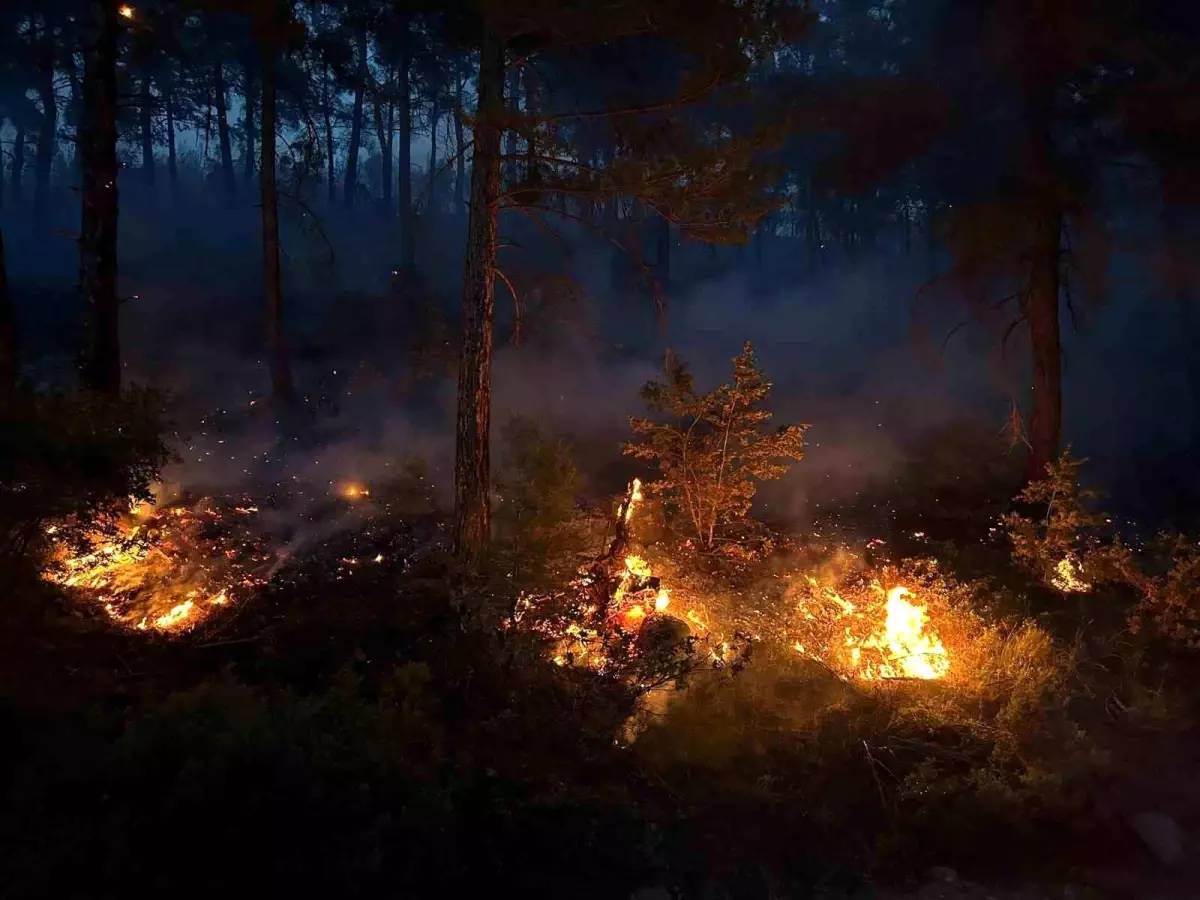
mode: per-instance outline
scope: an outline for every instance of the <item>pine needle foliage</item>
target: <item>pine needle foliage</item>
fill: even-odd
[[[772,414],[763,407],[773,386],[760,369],[750,342],[746,342],[741,353],[733,361],[733,380],[701,395],[696,392],[691,374],[682,362],[669,367],[665,382],[651,381],[642,390],[643,401],[658,420],[634,417],[630,425],[640,440],[624,445],[625,454],[657,463],[662,477],[646,487],[664,497],[669,514],[681,521],[692,539],[705,550],[713,550],[724,527],[744,518],[750,510],[758,482],[780,478],[803,454],[803,438],[807,425],[785,425],[772,432],[767,429]]]

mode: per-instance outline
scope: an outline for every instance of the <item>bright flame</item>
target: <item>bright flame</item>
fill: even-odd
[[[153,626],[161,630],[169,630],[184,622],[191,614],[194,606],[193,601],[187,600],[172,608],[166,613],[153,620]]]
[[[1072,557],[1066,556],[1055,566],[1055,573],[1051,578],[1051,584],[1057,589],[1064,593],[1085,593],[1091,590],[1091,584],[1084,581],[1079,577],[1080,572]]]
[[[874,672],[869,666],[864,676],[865,680],[903,678],[930,680],[944,677],[949,669],[949,657],[939,638],[934,634],[924,631],[928,620],[926,607],[914,604],[905,599],[911,593],[907,587],[897,586],[887,592],[886,619],[883,633],[870,637],[863,647],[879,649],[884,653],[885,660]]]
[[[654,605],[656,612],[664,612],[668,607],[670,602],[669,591],[665,588],[660,588],[656,596]]]
[[[119,14],[126,19],[132,19],[134,16],[134,8],[128,5],[123,5],[119,7]]]
[[[624,511],[624,520],[627,524],[632,516],[635,506],[643,500],[642,485],[641,480],[636,478],[632,480],[630,496],[628,504]]]

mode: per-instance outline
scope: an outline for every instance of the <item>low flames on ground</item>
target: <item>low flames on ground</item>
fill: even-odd
[[[191,629],[216,609],[242,601],[265,582],[265,575],[276,557],[267,551],[251,520],[259,511],[247,498],[221,502],[206,497],[191,505],[172,505],[159,509],[147,503],[134,506],[129,516],[117,523],[115,534],[94,537],[91,548],[81,553],[61,543],[55,546],[45,578],[68,589],[99,609],[120,626],[142,631],[175,632]]]
[[[943,679],[951,670],[951,659],[917,587],[899,582],[894,573],[861,574],[848,580],[825,575],[788,575],[784,598],[788,613],[771,634],[752,634],[722,622],[702,596],[680,604],[655,574],[647,557],[633,548],[630,525],[643,500],[642,485],[635,479],[621,504],[607,552],[584,568],[560,593],[522,597],[507,626],[536,631],[551,639],[555,663],[609,671],[617,661],[685,645],[694,656],[718,666],[735,664],[753,640],[773,640],[842,677],[863,682]],[[219,501],[208,497],[190,505],[137,506],[112,534],[81,553],[59,545],[45,574],[48,580],[72,590],[120,626],[137,631],[177,633],[192,629],[217,609],[245,601],[275,573],[278,558],[254,523],[260,509],[247,496]],[[342,498],[354,502],[369,497],[367,486],[349,481],[337,488]]]
[[[715,665],[729,664],[753,640],[778,641],[843,678],[865,682],[944,679],[951,671],[951,658],[916,588],[896,581],[897,573],[883,570],[890,582],[858,575],[841,586],[833,576],[788,575],[784,600],[790,611],[768,634],[752,634],[720,622],[703,598],[691,598],[696,602],[674,604],[670,589],[661,583],[644,555],[630,551],[630,523],[643,498],[640,481],[633,481],[616,516],[616,532],[605,555],[579,572],[564,594],[577,602],[562,605],[563,595],[522,598],[512,624],[526,624],[555,640],[555,662],[561,665],[583,665],[602,671],[613,664],[613,647],[640,648],[663,640],[690,641],[692,649],[701,646]],[[539,609],[569,610],[539,617]]]

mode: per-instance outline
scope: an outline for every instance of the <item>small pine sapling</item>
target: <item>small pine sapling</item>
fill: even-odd
[[[634,417],[630,425],[641,440],[624,445],[625,454],[656,462],[662,477],[646,487],[664,496],[668,511],[683,520],[692,538],[705,550],[713,550],[721,528],[746,517],[760,481],[779,479],[803,454],[803,438],[807,425],[786,425],[771,433],[766,427],[773,414],[762,408],[773,386],[760,370],[750,342],[733,361],[734,379],[701,396],[695,392],[692,376],[683,364],[670,365],[665,382],[651,381],[642,390],[643,401],[661,421]]]

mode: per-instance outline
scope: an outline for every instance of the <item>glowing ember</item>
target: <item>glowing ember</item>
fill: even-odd
[[[123,18],[132,19],[135,13],[134,9],[128,5],[123,5],[119,7],[119,13]]]
[[[657,595],[656,595],[654,607],[656,612],[664,612],[668,607],[670,602],[669,591],[665,588],[660,588]]]
[[[340,495],[344,498],[353,501],[370,496],[370,491],[366,486],[360,483],[353,482],[349,482],[342,485],[339,490]]]
[[[194,606],[193,601],[188,600],[173,607],[165,614],[153,620],[153,626],[161,630],[169,630],[183,623],[192,613]]]
[[[1056,565],[1054,574],[1051,578],[1051,584],[1057,589],[1064,593],[1085,593],[1091,590],[1091,584],[1084,581],[1079,577],[1080,573],[1077,564],[1070,556],[1064,558]]]

